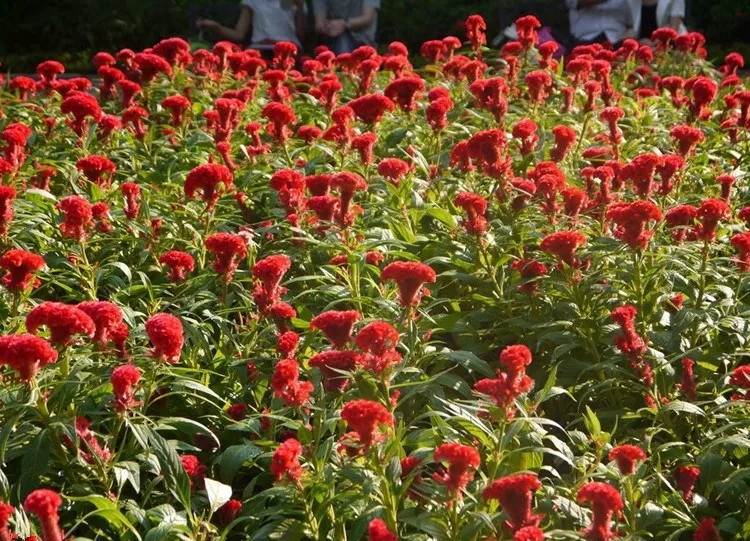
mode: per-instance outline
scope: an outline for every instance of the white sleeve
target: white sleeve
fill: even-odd
[[[683,19],[685,18],[685,0],[673,0],[670,11],[668,14],[669,17],[679,17]]]

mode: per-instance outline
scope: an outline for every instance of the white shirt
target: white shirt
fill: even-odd
[[[685,0],[658,0],[656,11],[656,21],[658,27],[664,27],[669,26],[670,18],[677,17],[684,19],[685,15]],[[630,0],[630,2],[633,24],[632,28],[634,29],[636,35],[639,35],[641,20],[641,16],[642,0]],[[688,32],[682,23],[679,29],[680,35]]]
[[[591,40],[604,33],[609,41],[613,43],[619,42],[627,29],[632,27],[632,13],[629,0],[607,0],[602,3],[583,8],[577,9],[578,0],[566,0],[566,4],[569,10],[570,32],[577,40],[584,41]]]
[[[271,48],[272,44],[268,42],[286,41],[294,43],[301,48],[301,44],[296,34],[295,21],[296,6],[292,2],[277,0],[241,0],[240,5],[249,7],[253,11],[252,25],[251,48]]]

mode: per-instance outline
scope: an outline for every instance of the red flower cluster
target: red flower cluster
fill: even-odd
[[[628,444],[624,444],[613,448],[610,452],[608,456],[610,460],[616,461],[620,472],[623,475],[629,475],[635,472],[637,462],[640,461],[646,460],[647,456],[645,452],[638,446]]]
[[[56,362],[59,354],[43,339],[31,334],[15,334],[11,335],[0,336],[0,365],[8,365],[17,372],[23,381],[28,381],[35,377],[42,366]]]
[[[10,291],[15,292],[27,290],[30,286],[35,285],[36,280],[33,273],[40,270],[45,266],[45,262],[44,258],[36,254],[19,249],[11,249],[0,258],[0,268],[4,269],[6,272],[2,279],[4,286]]]
[[[103,188],[107,188],[110,186],[112,177],[116,170],[116,165],[106,157],[97,155],[92,155],[79,159],[76,163],[76,168],[91,182]]]
[[[204,483],[205,476],[208,470],[206,466],[200,463],[199,459],[193,455],[188,454],[180,456],[180,460],[185,472],[190,479],[191,488],[192,487],[202,488]]]
[[[445,485],[450,495],[460,499],[461,495],[460,493],[468,484],[473,478],[474,474],[473,470],[477,469],[480,465],[481,459],[479,452],[473,447],[456,443],[445,443],[437,447],[434,452],[434,458],[435,462],[443,462],[448,463],[448,468],[435,473],[432,477],[438,482]]]
[[[683,465],[676,468],[674,472],[674,478],[677,488],[682,492],[683,498],[686,502],[691,503],[694,487],[700,474],[700,468],[697,466],[691,466]]]
[[[394,280],[397,284],[399,291],[399,298],[401,305],[407,308],[419,305],[423,292],[423,287],[425,283],[435,283],[437,277],[435,271],[429,266],[420,262],[397,261],[386,266],[381,273],[381,280],[385,281],[390,280]]]
[[[127,218],[131,220],[136,220],[140,207],[140,200],[141,190],[139,185],[133,182],[125,182],[119,187],[125,199],[125,207],[124,211]]]
[[[307,402],[314,388],[312,383],[308,381],[300,381],[299,376],[299,364],[295,359],[287,358],[277,362],[271,381],[271,386],[274,391],[275,396],[282,398],[286,406],[291,407],[297,407],[301,406]]]
[[[294,438],[287,439],[274,451],[271,462],[271,473],[275,475],[275,479],[278,483],[285,477],[295,483],[299,483],[303,471],[298,459],[302,453],[302,447],[299,441]]]
[[[389,368],[401,361],[401,355],[395,350],[400,337],[398,331],[389,323],[382,321],[374,321],[363,327],[358,333],[355,340],[358,349],[365,353],[358,359],[364,367],[378,375],[386,373]]]
[[[94,321],[83,311],[77,307],[57,302],[46,301],[34,307],[26,316],[26,328],[29,333],[36,335],[40,326],[47,326],[50,331],[50,341],[54,344],[63,347],[69,344],[73,335],[80,334],[90,337],[94,336],[96,329]]]
[[[347,402],[341,410],[341,417],[353,432],[350,436],[354,444],[358,445],[361,451],[365,451],[386,437],[381,430],[382,426],[392,427],[394,423],[393,415],[383,406],[379,403],[360,399]]]
[[[500,364],[505,368],[505,372],[498,370],[496,379],[482,379],[475,384],[474,390],[491,398],[497,407],[504,409],[507,416],[511,416],[513,412],[512,403],[521,394],[529,391],[533,383],[533,379],[526,375],[525,368],[530,364],[532,359],[530,350],[525,345],[510,345],[500,353]]]
[[[477,235],[483,235],[487,222],[484,215],[487,208],[487,202],[483,197],[478,194],[469,192],[463,192],[456,195],[453,201],[454,205],[463,209],[467,214],[467,218],[463,225],[468,234]]]
[[[64,534],[59,525],[59,519],[58,510],[62,503],[62,498],[57,492],[47,489],[37,489],[30,493],[26,498],[24,502],[24,510],[28,513],[36,515],[42,528],[43,536],[44,541],[63,541]]]
[[[125,364],[116,367],[111,374],[110,379],[113,389],[114,398],[113,403],[115,411],[122,412],[141,403],[134,399],[135,393],[134,387],[140,381],[142,374],[140,369],[133,365]]]
[[[588,541],[607,541],[617,536],[616,532],[612,532],[612,517],[614,513],[619,516],[624,506],[622,499],[617,489],[606,483],[598,482],[590,482],[583,485],[577,493],[577,501],[582,502],[589,502],[593,513],[590,526],[583,532]]]
[[[100,347],[104,347],[110,341],[114,342],[118,350],[123,351],[124,347],[124,341],[127,337],[128,333],[127,327],[123,321],[123,314],[121,309],[116,305],[108,301],[84,301],[75,307],[86,313],[94,322],[96,329],[93,339]]]
[[[353,327],[355,322],[361,319],[361,315],[357,310],[338,311],[330,310],[315,316],[310,322],[310,330],[321,330],[331,343],[334,348],[342,348],[350,341]]]
[[[212,264],[215,271],[223,276],[226,281],[231,281],[233,274],[237,269],[240,262],[247,256],[247,248],[245,238],[240,235],[228,233],[215,233],[206,238],[205,243],[206,249],[213,254],[215,258]]]
[[[79,241],[83,241],[88,237],[88,232],[93,225],[92,218],[92,206],[87,200],[80,196],[72,195],[62,198],[56,207],[64,213],[63,221],[60,225],[60,229],[64,237],[73,239]]]
[[[495,480],[483,491],[482,495],[485,500],[494,499],[498,500],[508,519],[505,524],[513,533],[527,526],[537,526],[542,518],[542,515],[533,515],[531,509],[533,493],[541,488],[542,484],[534,474],[516,474]]]
[[[352,372],[361,361],[360,355],[356,352],[347,350],[343,351],[335,350],[330,350],[318,353],[312,356],[308,362],[309,366],[319,368],[323,377],[323,386],[326,391],[340,391],[345,389],[348,385],[348,373]]]
[[[624,242],[632,249],[646,249],[654,231],[646,229],[648,221],[659,221],[663,218],[661,211],[653,202],[646,200],[639,200],[631,203],[621,202],[611,204],[605,216],[617,225],[615,232],[615,237]]]
[[[253,292],[253,297],[262,312],[266,311],[280,300],[281,295],[287,290],[280,286],[281,279],[291,266],[291,261],[289,257],[282,254],[269,256],[256,262],[252,269],[252,274],[258,281]]]
[[[732,399],[735,400],[750,400],[750,365],[741,365],[734,369],[728,380],[728,384],[739,387],[739,390],[733,394]]]
[[[580,266],[580,261],[576,259],[574,254],[578,247],[586,244],[587,239],[583,234],[577,231],[560,231],[547,235],[541,242],[540,247],[543,251],[555,255],[558,259],[558,267],[562,268],[563,263],[572,267],[576,267]]]
[[[231,187],[233,180],[232,172],[226,167],[220,164],[212,163],[208,163],[193,168],[188,174],[185,180],[184,187],[185,196],[189,199],[193,199],[196,192],[200,190],[203,199],[207,204],[208,211],[213,208],[218,200],[219,196],[218,188],[221,186],[226,190]]]
[[[152,355],[157,358],[172,364],[177,363],[179,360],[184,341],[183,328],[181,320],[175,316],[167,313],[159,313],[150,317],[145,324],[145,330],[154,348]]]
[[[648,386],[653,385],[653,378],[652,369],[645,359],[644,356],[647,350],[646,342],[637,332],[635,325],[635,318],[637,314],[637,309],[631,305],[627,305],[613,309],[610,314],[611,319],[621,327],[621,333],[615,337],[615,345],[628,359],[631,365],[644,384]]]
[[[170,250],[159,257],[159,262],[169,267],[169,271],[168,278],[170,282],[182,282],[185,278],[186,274],[193,271],[195,263],[193,258],[190,254],[176,250]]]
[[[386,523],[382,519],[376,518],[368,523],[367,541],[397,541],[397,536],[389,530]]]

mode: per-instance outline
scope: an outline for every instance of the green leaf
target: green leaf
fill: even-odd
[[[210,516],[231,499],[232,491],[231,487],[215,480],[205,477],[204,482],[210,509],[209,514]]]
[[[584,417],[584,423],[590,435],[595,438],[601,433],[601,425],[599,419],[593,411],[589,406],[585,406],[586,411]]]
[[[221,480],[227,483],[231,483],[237,472],[245,462],[254,458],[262,454],[262,450],[254,445],[250,444],[245,444],[241,445],[234,445],[227,448],[221,455],[219,460]]]
[[[124,461],[118,463],[113,466],[113,472],[120,488],[124,486],[125,482],[129,482],[135,490],[136,492],[140,492],[140,467],[138,463],[130,461]]]
[[[190,509],[190,481],[183,467],[179,456],[171,444],[153,429],[147,428],[149,444],[158,460],[164,478],[167,486],[170,491],[183,505],[186,509]]]

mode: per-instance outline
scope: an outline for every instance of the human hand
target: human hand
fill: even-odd
[[[328,36],[334,38],[339,36],[346,31],[346,25],[343,19],[328,20],[324,29],[324,33]]]
[[[196,22],[197,27],[202,30],[212,30],[216,29],[220,24],[216,21],[202,17],[199,17]]]

